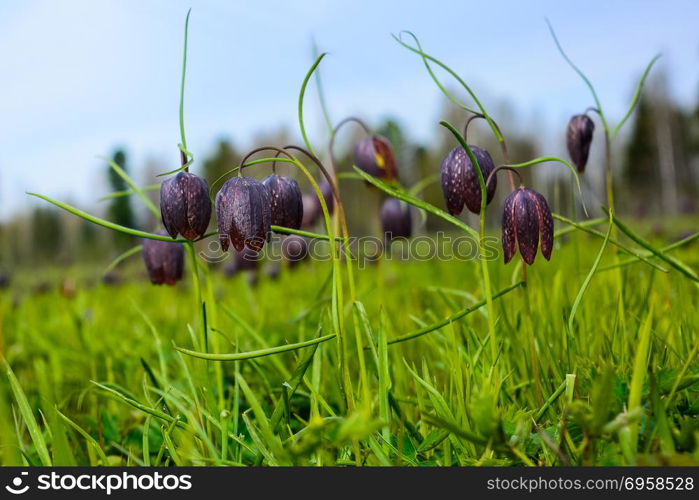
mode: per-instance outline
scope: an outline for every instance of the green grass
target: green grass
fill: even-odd
[[[498,348],[493,360],[478,261],[385,262],[356,271],[357,302],[345,301],[343,312],[349,353],[356,353],[354,327],[361,329],[369,388],[361,387],[357,355],[350,355],[351,388],[355,402],[354,411],[347,411],[336,339],[332,335],[330,262],[315,262],[284,270],[276,282],[264,277],[252,289],[243,275],[226,280],[214,269],[210,288],[202,271],[202,296],[206,306],[206,336],[191,277],[173,288],[150,286],[136,257],[120,265],[128,279],[117,287],[98,284],[99,271],[84,266],[64,271],[76,276],[76,295],[68,299],[55,288],[38,295],[29,284],[39,272],[19,277],[14,288],[0,292],[2,353],[7,363],[0,387],[0,459],[3,464],[110,465],[551,465],[698,464],[699,423],[699,288],[672,264],[698,269],[696,245],[673,250],[671,258],[646,257],[670,269],[667,274],[640,262],[621,268],[626,317],[621,322],[616,271],[604,270],[615,262],[609,247],[595,263],[604,239],[576,232],[556,245],[551,263],[540,258],[528,271],[528,285],[515,287],[493,301]],[[489,263],[494,294],[520,281],[515,264]],[[175,349],[207,350],[211,353],[230,354],[235,360],[214,361],[195,358]],[[653,241],[653,249],[672,242]],[[60,277],[64,272],[53,268],[50,275]],[[294,350],[276,348],[295,343]]]

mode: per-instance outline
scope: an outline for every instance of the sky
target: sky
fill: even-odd
[[[623,115],[638,77],[653,54],[663,53],[658,67],[668,75],[670,95],[681,105],[694,107],[699,91],[699,2],[591,0],[585,2],[436,0],[364,1],[296,0],[292,1],[66,0],[0,0],[0,138],[0,220],[5,220],[39,203],[24,193],[34,191],[89,208],[107,191],[104,163],[97,158],[111,153],[115,147],[126,146],[132,168],[141,169],[149,160],[177,168],[179,133],[178,113],[184,18],[191,6],[185,109],[187,142],[196,159],[208,156],[220,138],[232,138],[237,145],[253,147],[256,135],[284,127],[298,137],[297,102],[299,87],[312,61],[312,39],[328,55],[320,65],[326,97],[333,122],[351,114],[375,123],[388,116],[397,118],[415,140],[430,141],[435,135],[444,101],[416,55],[399,46],[390,35],[408,29],[418,35],[426,51],[446,62],[472,86],[488,108],[507,101],[522,116],[547,132],[562,130],[569,117],[592,104],[588,91],[557,52],[543,20],[548,16],[571,58],[590,76],[612,123]],[[311,141],[326,141],[314,87],[310,88],[307,104],[308,127]],[[136,174],[137,181],[150,184],[154,181]]]

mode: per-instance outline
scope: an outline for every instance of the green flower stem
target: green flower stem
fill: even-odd
[[[641,91],[649,73],[659,56],[653,57],[646,67],[639,81],[626,113],[616,126],[611,130],[594,87],[589,79],[573,62],[564,51],[548,19],[546,21],[553,39],[560,53],[565,60],[587,85],[595,102],[597,112],[603,125],[605,140],[605,163],[606,185],[607,203],[611,213],[615,212],[613,184],[613,174],[611,160],[612,139],[616,136],[635,108],[640,98]],[[619,259],[618,247],[613,248],[615,273],[619,295],[618,303],[619,307],[619,316],[622,330],[626,335],[626,319],[623,286],[623,277]],[[613,223],[610,234],[613,240],[617,238],[617,227]]]
[[[356,290],[352,260],[349,244],[349,233],[343,204],[339,196],[338,186],[333,177],[335,172],[333,167],[333,175],[328,175],[318,158],[308,138],[303,117],[303,103],[307,85],[311,77],[318,67],[326,53],[321,53],[310,68],[301,86],[298,102],[298,113],[299,125],[307,151],[299,150],[307,154],[327,177],[333,191],[337,208],[335,222],[339,221],[344,242],[346,269],[350,295],[352,302],[356,302]],[[365,404],[369,406],[370,394],[364,356],[361,330],[355,315],[353,315],[356,345],[360,374],[360,382],[363,389]],[[345,382],[344,386],[349,410],[352,410],[354,405],[349,370],[345,366]],[[345,351],[342,357],[345,361],[349,359],[348,348],[344,338],[340,335],[342,347]],[[356,440],[353,444],[355,451],[355,460],[360,464],[359,446]],[[334,285],[341,290],[342,286],[342,280],[340,276]]]
[[[335,244],[330,244],[333,270],[332,297],[331,303],[333,327],[337,335],[342,377],[342,388],[345,394],[346,401],[350,409],[354,407],[351,386],[351,380],[348,363],[349,357],[344,332],[343,303],[343,293],[342,280],[338,249]],[[316,180],[306,167],[293,155],[285,149],[273,147],[261,147],[248,154],[248,158],[253,153],[266,150],[273,150],[288,157],[286,158],[267,158],[263,160],[272,161],[283,161],[287,160],[303,173],[311,185],[320,203],[327,234],[328,241],[336,241],[331,217],[324,197]],[[248,161],[245,157],[238,172],[245,166],[258,165],[266,162],[259,160]],[[328,177],[328,181],[333,182],[326,170],[317,162],[323,174]]]
[[[481,192],[481,203],[479,217],[479,259],[480,263],[488,314],[488,325],[490,337],[491,353],[492,361],[494,364],[494,373],[497,374],[497,367],[495,364],[498,357],[499,344],[496,334],[492,288],[485,248],[485,220],[487,201],[487,191],[484,177],[480,166],[477,159],[461,134],[449,123],[445,121],[440,121],[440,124],[449,130],[454,136],[467,153],[477,174],[479,185]],[[498,378],[496,374],[495,379]]]
[[[182,70],[179,107],[179,123],[181,138],[181,144],[184,151],[187,151],[187,144],[185,135],[184,118],[184,92],[186,72],[188,39],[188,27],[191,9],[189,9],[186,17],[184,33],[184,44],[183,51]]]
[[[581,78],[589,89],[595,102],[596,108],[602,122],[604,129],[607,130],[608,128],[607,122],[599,99],[593,85],[587,77],[574,63],[568,56],[563,49],[559,41],[551,24],[547,18],[546,22],[552,37],[561,55],[569,65]]]
[[[418,48],[412,47],[401,40],[400,37],[393,36],[396,41],[404,47],[411,51],[420,55],[429,70],[428,60],[433,62],[441,67],[457,80],[466,91],[470,95],[480,112],[485,118],[499,143],[505,140],[499,130],[492,120],[482,104],[470,87],[460,76],[445,64],[422,51],[419,41],[415,35],[408,31],[403,31],[412,37],[416,42]],[[451,94],[447,93],[444,88],[430,69],[430,75],[447,97]],[[477,113],[464,105],[459,105],[464,109],[473,113]],[[450,97],[452,101],[458,104],[458,102]]]
[[[556,162],[565,165],[572,173],[576,183],[581,203],[586,215],[588,214],[584,198],[582,191],[581,184],[576,168],[571,163],[564,159],[552,156],[546,156],[537,158],[522,163],[502,165],[503,167],[512,168],[521,168],[547,162]]]

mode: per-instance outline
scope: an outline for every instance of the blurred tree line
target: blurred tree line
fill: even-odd
[[[690,110],[680,108],[668,96],[666,78],[659,73],[645,90],[632,120],[625,129],[619,149],[614,152],[615,185],[618,203],[617,210],[636,216],[669,215],[691,213],[697,210],[699,171],[699,104]],[[53,263],[69,264],[84,261],[108,262],[126,249],[139,243],[134,239],[93,225],[46,204],[37,204],[31,212],[0,225],[0,272],[21,265],[32,266]],[[408,188],[422,182],[419,196],[439,207],[444,207],[438,173],[442,157],[456,145],[449,132],[436,125],[436,139],[428,143],[421,143],[411,138],[401,123],[390,118],[372,126],[394,144],[399,164],[400,181]],[[351,233],[380,235],[378,211],[384,194],[360,181],[340,176],[339,186],[342,197],[347,200],[346,207]],[[498,117],[499,125],[505,133],[511,162],[521,162],[543,154],[564,155],[564,125],[558,137],[551,138],[561,147],[558,151],[550,151],[551,140],[542,146],[535,132],[536,126],[519,123],[515,113],[505,105],[492,114]],[[567,169],[553,166],[521,170],[526,182],[546,195],[554,211],[570,215],[575,211],[573,183]],[[107,199],[108,206],[87,207],[91,211],[122,225],[152,231],[158,223],[133,196]],[[211,185],[224,174],[237,167],[245,150],[230,139],[220,139],[207,157],[195,164],[194,171],[205,178]],[[584,181],[588,204],[595,208],[603,198],[603,135],[598,124]],[[351,172],[353,146],[364,132],[350,125],[339,133],[336,148],[336,165],[339,172]],[[482,121],[475,121],[469,131],[469,143],[488,148],[497,166],[503,162],[499,146]],[[156,173],[169,169],[160,165],[145,165],[138,169],[131,165],[126,150],[119,149],[113,152],[113,161],[138,179],[138,170],[155,184],[161,182]],[[282,129],[253,138],[251,147],[263,144],[282,146],[293,142],[286,130]],[[417,231],[454,230],[445,221],[431,216],[415,218]],[[462,128],[466,116],[462,111],[447,104],[439,116]],[[112,192],[125,191],[128,187],[121,177],[105,164],[105,176]],[[279,173],[295,177],[306,191],[310,190],[307,180],[291,166],[281,163],[276,166]],[[509,191],[507,172],[498,176],[499,188],[493,205],[498,208]],[[488,220],[492,227],[499,223],[500,213],[498,209],[488,211]],[[260,179],[271,172],[271,166],[255,167],[254,175]],[[325,146],[318,142],[316,146],[323,161],[329,165]],[[158,206],[158,191],[152,190],[147,193]],[[462,216],[476,225],[476,218],[465,211]]]

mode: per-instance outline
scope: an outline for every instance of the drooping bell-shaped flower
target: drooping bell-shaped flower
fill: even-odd
[[[294,234],[290,235],[287,235],[282,242],[281,247],[282,254],[284,258],[288,263],[290,267],[293,267],[308,257],[308,245],[306,238]]]
[[[265,178],[262,183],[267,189],[270,198],[271,210],[271,224],[293,229],[299,229],[302,223],[304,210],[301,190],[296,180],[274,174]]]
[[[159,285],[164,284],[173,285],[182,278],[184,263],[184,249],[182,243],[150,239],[145,239],[143,243],[142,253],[150,281],[154,284]],[[162,231],[158,234],[167,235],[166,231]]]
[[[395,180],[397,177],[397,165],[393,149],[388,139],[378,135],[372,135],[364,138],[357,143],[355,150],[355,162],[356,166],[365,172],[375,177],[387,180]]]
[[[567,126],[566,137],[567,148],[571,159],[575,165],[579,173],[583,173],[588,159],[590,147],[592,141],[594,129],[594,122],[585,114],[572,116]]]
[[[447,207],[450,214],[457,215],[462,212],[464,205],[474,214],[479,214],[481,205],[481,191],[478,177],[470,158],[464,148],[459,146],[450,151],[443,160],[440,167],[441,183]],[[473,153],[481,170],[484,179],[487,183],[487,204],[493,199],[497,185],[497,179],[494,175],[488,182],[489,177],[494,168],[494,163],[489,153],[485,150],[475,146],[469,146]]]
[[[412,222],[410,206],[402,203],[397,199],[392,197],[385,200],[381,208],[380,217],[384,234],[384,240],[386,244],[395,238],[409,238],[412,233]]]
[[[553,235],[554,231],[552,214],[547,202],[543,195],[529,188],[520,187],[514,191],[506,198],[503,209],[502,222],[502,244],[504,252],[504,262],[507,263],[512,259],[518,247],[522,259],[529,265],[533,264],[541,239],[541,250],[544,257],[550,261],[553,245]]]
[[[225,183],[217,194],[215,202],[219,235],[223,251],[227,250],[230,243],[237,251],[242,251],[245,246],[256,251],[261,250],[270,231],[271,219],[271,208],[269,195],[267,190],[263,184],[250,177],[233,177]]]
[[[204,235],[208,226],[212,211],[208,185],[204,179],[188,172],[182,171],[172,178],[166,180],[161,184],[160,195],[160,205],[163,224],[172,238],[176,238],[178,234],[191,241],[199,238]]]

